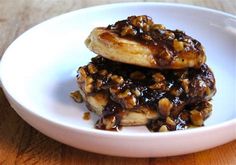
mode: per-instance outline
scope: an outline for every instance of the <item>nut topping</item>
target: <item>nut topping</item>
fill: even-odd
[[[196,110],[192,110],[191,112],[190,110],[190,115],[191,121],[194,125],[198,126],[202,126],[203,124],[203,117],[201,113],[200,112]]]
[[[100,89],[103,83],[103,81],[98,79],[96,83],[96,87]]]
[[[150,27],[154,30],[165,30],[166,28],[164,25],[160,24],[154,24]]]
[[[178,52],[184,50],[184,42],[180,41],[179,41],[176,39],[173,40],[173,45],[174,49]]]
[[[93,81],[92,77],[88,76],[85,81],[86,84],[91,84],[94,80]]]
[[[170,31],[166,31],[165,34],[166,38],[172,40],[175,38],[175,34],[174,33]]]
[[[88,70],[91,74],[95,74],[97,72],[97,68],[92,64],[89,64],[88,66]]]
[[[164,25],[160,24],[154,24],[151,18],[145,15],[139,16],[131,16],[126,19],[119,21],[112,25],[109,25],[106,29],[110,32],[119,35],[117,36],[123,38],[126,40],[130,40],[139,43],[144,46],[137,46],[137,50],[135,47],[135,51],[129,52],[127,50],[127,55],[132,53],[136,54],[143,54],[144,58],[139,57],[139,58],[149,61],[142,64],[142,60],[133,60],[135,57],[126,58],[120,57],[121,61],[131,64],[140,65],[152,68],[156,68],[165,69],[165,68],[172,69],[181,69],[191,67],[199,68],[205,61],[205,54],[204,49],[200,42],[189,36],[182,32],[184,31],[167,29]],[[144,51],[142,52],[143,49],[139,49],[138,47],[143,47],[148,48],[151,52],[151,54]],[[125,42],[122,42],[125,48]],[[103,50],[99,52],[102,54]],[[113,53],[119,56],[119,54]],[[113,47],[116,49],[116,46]],[[126,52],[123,52],[124,55]]]
[[[162,90],[166,90],[166,84],[163,82],[157,82],[159,83],[155,83],[149,86],[150,89]]]
[[[136,97],[137,95],[137,97],[141,95],[141,93],[136,87],[133,91],[132,89],[132,93],[136,94],[135,95]]]
[[[109,116],[111,117],[103,118],[102,121],[103,125],[105,126],[107,130],[114,128],[115,126],[116,119],[115,116]]]
[[[158,72],[152,75],[152,76],[155,82],[160,82],[165,80],[165,77],[160,73]]]
[[[83,78],[86,78],[87,77],[86,70],[85,72],[84,68],[80,67],[82,68],[78,68],[80,69],[78,70],[80,74]]]
[[[176,89],[178,88],[172,88],[170,92],[172,95],[178,97],[182,94],[183,90],[182,88]]]
[[[125,108],[129,109],[134,108],[135,105],[136,107],[136,101],[137,101],[135,97],[132,95],[127,97],[124,99],[124,104]]]
[[[168,132],[169,131],[166,125],[162,125],[159,130],[159,132]]]
[[[200,69],[190,68],[176,70],[162,69],[147,69],[133,65],[124,64],[119,62],[112,61],[99,56],[92,59],[92,62],[85,66],[80,68],[78,72],[77,81],[83,95],[86,100],[88,96],[95,99],[96,92],[106,99],[106,104],[100,104],[101,109],[99,114],[101,117],[100,124],[104,125],[99,129],[112,129],[117,127],[122,120],[122,115],[124,115],[130,111],[145,114],[146,118],[145,121],[149,120],[153,120],[151,128],[154,131],[170,131],[184,129],[188,128],[192,125],[197,126],[202,126],[204,120],[211,114],[211,107],[206,100],[210,99],[215,90],[214,85],[214,78],[211,71],[206,64],[203,64]],[[155,118],[147,113],[156,113]],[[147,109],[147,112],[142,111],[140,107]],[[85,100],[89,106],[91,103]],[[191,93],[196,93],[193,95],[189,94]],[[97,104],[101,103],[99,100]],[[79,98],[77,101],[80,102]],[[195,87],[197,88],[195,92]]]
[[[181,79],[181,84],[185,92],[188,93],[189,91],[189,83],[190,85],[189,79],[183,79],[182,81]]]
[[[91,84],[87,84],[89,85],[85,85],[85,92],[87,93],[91,93],[93,88],[93,85]]]
[[[124,98],[131,95],[131,93],[129,89],[126,90],[122,93],[120,93],[118,94],[118,98]]]
[[[133,36],[138,32],[134,30],[130,24],[129,26],[125,26],[123,30],[121,32],[121,36],[132,35]]]
[[[70,95],[74,100],[75,101],[79,103],[83,102],[83,99],[81,93],[78,91],[74,91],[70,93]]]
[[[169,125],[174,126],[176,126],[176,123],[168,116],[166,119],[166,123]]]
[[[121,84],[125,81],[124,80],[122,76],[115,75],[112,75],[111,77],[111,81],[112,80],[119,84]]]
[[[158,105],[158,109],[161,115],[165,116],[166,117],[170,115],[171,107],[172,109],[173,105],[169,100],[168,98],[163,98],[159,100]]]
[[[147,31],[149,27],[150,26],[154,23],[153,22],[151,18],[147,16],[143,15],[141,16],[134,16],[128,17],[128,21],[129,19],[132,24],[133,25],[137,27],[141,28],[145,31]]]
[[[119,88],[117,86],[113,86],[109,88],[110,93],[114,95],[115,94],[117,94],[119,92]]]

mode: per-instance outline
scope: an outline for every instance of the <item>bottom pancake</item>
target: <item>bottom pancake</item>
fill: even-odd
[[[215,93],[216,92],[214,75],[213,74],[206,64],[204,64],[198,69],[191,68],[179,70],[165,70],[149,69],[116,62],[97,56],[87,65],[79,68],[78,72],[77,81],[83,98],[86,102],[88,109],[100,115],[100,120],[96,123],[96,128],[103,129],[113,129],[119,126],[147,125],[150,130],[155,131],[169,131],[187,128],[191,126],[202,126],[204,121],[209,115],[211,111],[211,106],[208,102]]]

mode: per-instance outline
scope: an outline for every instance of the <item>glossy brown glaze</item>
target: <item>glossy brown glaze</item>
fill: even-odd
[[[106,29],[110,31],[119,35],[120,37],[141,43],[145,46],[149,47],[152,50],[153,54],[151,57],[153,58],[153,65],[155,65],[159,68],[184,68],[183,61],[175,62],[176,55],[180,59],[188,61],[195,61],[194,68],[199,68],[206,60],[204,51],[202,46],[200,42],[193,38],[187,35],[181,30],[173,30],[167,29],[164,25],[160,24],[155,24],[149,16],[144,15],[140,16],[131,16],[124,20],[118,21],[113,25],[109,25]],[[103,33],[104,37],[108,37],[108,33]]]
[[[184,108],[186,112],[193,109],[199,104],[207,101],[215,94],[215,80],[213,74],[206,64],[204,64],[198,69],[191,68],[179,70],[166,70],[150,69],[121,63],[112,61],[97,55],[88,65],[79,68],[78,81],[79,86],[87,96],[92,96],[97,93],[101,92],[108,97],[108,101],[102,113],[101,120],[108,118],[112,118],[116,123],[114,127],[119,126],[120,117],[122,119],[123,110],[135,111],[141,106],[145,106],[153,110],[158,112],[159,116],[157,123],[164,123],[160,121],[167,120],[168,116],[171,120],[175,120],[175,127],[168,128],[168,130],[183,129],[189,122],[181,120],[180,113]],[[102,129],[105,127],[99,121],[95,127]],[[154,125],[149,123],[149,129]],[[156,123],[154,119],[151,123]]]

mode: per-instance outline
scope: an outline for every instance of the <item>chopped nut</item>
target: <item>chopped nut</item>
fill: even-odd
[[[91,93],[93,88],[93,85],[91,84],[87,84],[89,85],[85,85],[85,92],[87,93]]]
[[[173,105],[169,100],[168,98],[164,98],[160,99],[158,103],[158,107],[160,114],[166,117],[170,115],[170,111],[173,106]]]
[[[183,90],[182,88],[177,88],[179,89],[176,88],[172,88],[174,89],[171,89],[170,93],[174,96],[178,97],[179,96],[182,94]]]
[[[91,112],[84,112],[83,117],[84,120],[89,120],[91,118],[90,113]]]
[[[183,79],[182,81],[181,79],[181,84],[185,92],[188,93],[189,91],[189,83],[190,83],[189,79]]]
[[[132,89],[132,93],[134,93],[137,97],[141,95],[141,93],[136,87],[133,91]]]
[[[165,78],[161,73],[156,73],[152,75],[153,78],[155,82],[160,82],[166,79]]]
[[[157,82],[159,83],[154,83],[154,84],[149,86],[150,89],[163,90],[167,89],[166,88],[166,86],[165,82]]]
[[[165,30],[166,28],[164,25],[160,24],[153,24],[151,28],[154,30]]]
[[[129,89],[126,89],[123,93],[119,93],[118,96],[118,98],[124,98],[131,95],[131,93]]]
[[[109,88],[110,93],[113,94],[117,94],[119,92],[119,88],[115,86],[113,86]]]
[[[205,118],[209,117],[210,113],[211,115],[212,110],[212,106],[209,102],[205,102],[204,101],[203,106],[200,110],[201,113],[204,119],[207,119]]]
[[[160,57],[162,62],[165,63],[169,63],[172,58],[171,54],[170,53],[167,49],[162,50],[159,54],[159,58]]]
[[[166,30],[165,35],[167,38],[168,39],[174,39],[175,38],[175,34],[173,32],[167,31]]]
[[[169,131],[166,125],[162,125],[159,129],[159,132],[168,132]]]
[[[181,120],[185,121],[189,121],[189,116],[190,118],[189,113],[185,112],[181,112],[179,116]]]
[[[88,76],[85,81],[86,84],[90,84],[94,81],[92,77]]]
[[[89,64],[88,67],[88,71],[92,74],[93,74],[97,73],[97,69],[93,64]]]
[[[77,79],[77,82],[80,83],[84,82],[84,80],[83,76],[79,76]]]
[[[98,73],[103,76],[107,75],[108,73],[108,71],[104,69],[101,70],[100,69]]]
[[[166,122],[168,125],[175,126],[176,126],[176,124],[174,120],[173,120],[169,117],[166,118]]]
[[[106,76],[108,80],[110,77],[111,79],[112,74],[110,73]]]
[[[134,26],[137,26],[139,22],[140,25],[141,24],[145,23],[149,25],[152,25],[153,23],[153,22],[150,17],[143,15],[139,16],[134,16],[128,17],[128,18]]]
[[[138,32],[132,28],[132,25],[128,25],[130,26],[125,26],[123,30],[121,32],[121,36],[131,35],[135,36],[134,35]]]
[[[104,124],[106,129],[108,130],[114,128],[115,126],[116,120],[115,116],[109,116],[111,117],[107,117],[102,119],[102,123]]]
[[[176,51],[178,51],[178,52],[183,50],[184,48],[184,42],[180,41],[179,41],[176,39],[174,39],[173,42],[173,46]]]
[[[144,23],[143,26],[141,26],[144,32],[145,31],[146,32],[150,30],[150,26],[148,24]],[[147,36],[151,38],[152,39],[148,39],[151,40],[153,39],[149,36]]]
[[[185,38],[184,41],[185,42],[188,44],[191,43],[191,39],[187,38]]]
[[[208,108],[204,108],[201,112],[204,118],[205,119],[210,116],[210,115],[212,111],[212,107],[206,107]]]
[[[151,18],[149,17],[147,17],[147,21],[146,21],[148,25],[153,25],[153,22]]]
[[[85,72],[84,68],[80,67],[82,68],[78,68],[80,69],[78,70],[81,76],[85,78],[87,77],[86,70]]]
[[[70,95],[74,100],[75,101],[79,103],[83,102],[83,99],[81,93],[78,91],[74,91],[70,93]]]
[[[112,80],[119,84],[121,84],[125,81],[124,80],[122,76],[115,75],[112,75],[111,77],[111,81]]]
[[[140,22],[148,20],[147,19],[147,17],[143,15],[139,16],[136,17],[137,22]]]
[[[202,126],[203,124],[203,118],[202,114],[198,111],[197,110],[193,110],[191,111],[190,112],[190,118],[192,123],[197,126]]]
[[[210,95],[212,91],[211,90],[209,87],[206,87],[205,89],[205,93],[208,97]]]
[[[103,82],[103,81],[98,79],[96,83],[96,87],[99,88],[102,86]]]
[[[132,95],[127,97],[124,99],[125,108],[129,109],[133,108],[136,104],[136,100],[137,101],[135,97]]]
[[[137,71],[134,72],[133,71],[130,75],[131,80],[132,79],[139,80],[145,79],[146,76],[141,72]]]
[[[132,25],[136,27],[138,27],[142,29],[142,30],[146,32],[150,30],[150,26],[153,24],[153,20],[152,22],[151,18],[148,17],[144,15],[142,16],[136,16],[138,17],[134,16],[128,17],[128,20],[130,20]]]

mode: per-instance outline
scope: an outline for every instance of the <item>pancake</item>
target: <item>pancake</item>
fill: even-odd
[[[207,65],[203,64],[200,68],[189,68],[176,70],[170,69],[160,70],[162,69],[153,69],[136,66],[113,61],[97,55],[89,64],[79,68],[78,70],[77,83],[78,83],[80,92],[87,105],[88,109],[96,113],[100,116],[100,119],[95,126],[100,129],[110,129],[117,128],[120,126],[148,125],[153,131],[170,131],[178,129],[184,129],[191,126],[202,126],[204,120],[208,117],[211,110],[211,106],[208,102],[216,92],[214,75]]]
[[[200,68],[202,64],[206,62],[206,56],[203,47],[200,42],[193,38],[187,35],[183,31],[177,30],[172,30],[166,29],[164,25],[158,24],[154,24],[151,18],[147,16],[143,15],[144,16],[133,16],[129,17],[125,20],[119,21],[114,24],[107,27],[98,27],[92,30],[85,42],[86,46],[93,52],[111,60],[129,64],[151,68],[168,69],[180,69],[192,67],[193,68]]]

